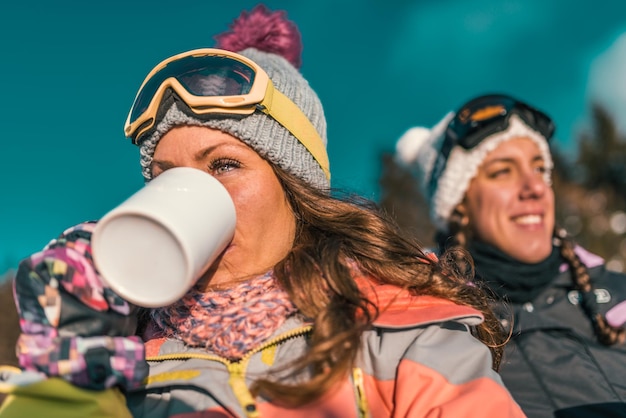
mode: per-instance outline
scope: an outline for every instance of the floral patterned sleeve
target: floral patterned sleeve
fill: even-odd
[[[136,334],[136,308],[125,301],[104,285],[93,264],[90,241],[95,222],[87,222],[66,230],[61,236],[51,242],[41,251],[25,259],[20,263],[14,284],[14,294],[20,318],[21,334],[18,341],[17,350],[20,366],[24,370],[62,378],[80,387],[92,389],[102,389],[118,386],[127,390],[141,385],[147,374],[143,341]]]

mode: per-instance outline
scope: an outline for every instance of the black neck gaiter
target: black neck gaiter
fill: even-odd
[[[490,289],[502,299],[515,303],[522,303],[534,300],[557,276],[560,266],[563,261],[558,247],[554,247],[550,255],[544,260],[538,263],[532,264],[523,263],[507,255],[493,246],[478,242],[472,242],[469,248],[470,253],[474,260],[477,278],[485,282]]]

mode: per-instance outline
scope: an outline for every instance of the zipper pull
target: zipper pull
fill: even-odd
[[[248,418],[259,418],[260,415],[257,409],[255,400],[252,396],[245,382],[244,369],[240,363],[233,363],[227,366],[230,374],[229,383],[244,412]]]

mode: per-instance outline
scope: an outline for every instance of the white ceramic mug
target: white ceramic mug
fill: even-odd
[[[92,247],[94,262],[103,279],[110,288],[127,301],[143,307],[155,307],[166,306],[180,299],[224,250],[232,239],[236,222],[235,206],[228,192],[218,180],[202,170],[186,167],[177,167],[165,171],[104,216],[97,224],[92,237]]]

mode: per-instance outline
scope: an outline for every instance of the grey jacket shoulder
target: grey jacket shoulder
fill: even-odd
[[[626,417],[626,386],[623,381],[626,374],[626,345],[605,346],[597,342],[590,319],[586,316],[579,304],[580,293],[573,286],[570,270],[560,272],[551,285],[530,303],[509,305],[500,304],[497,309],[503,323],[511,328],[512,336],[506,349],[500,373],[505,384],[529,417],[537,418],[570,417]],[[607,270],[603,263],[595,264],[591,263],[589,270],[600,312],[609,315],[619,309],[626,309],[626,275]]]

